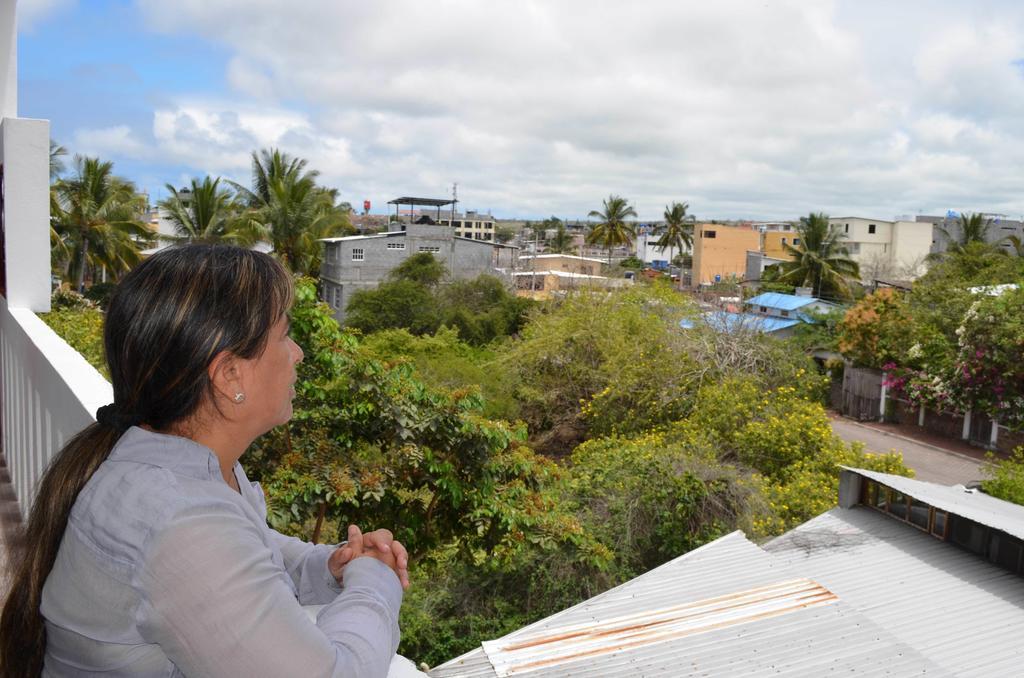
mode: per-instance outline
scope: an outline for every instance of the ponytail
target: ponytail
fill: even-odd
[[[19,534],[9,554],[13,576],[9,584],[9,592],[0,617],[0,675],[4,678],[37,678],[42,673],[46,644],[46,632],[40,608],[43,586],[54,564],[72,507],[78,495],[99,466],[107,457],[123,431],[114,427],[92,424],[72,438],[59,453],[42,477],[28,521]]]

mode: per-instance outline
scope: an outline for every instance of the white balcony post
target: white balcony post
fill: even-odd
[[[992,422],[992,426],[989,444],[989,448],[996,449],[997,447],[999,428],[999,424],[997,420],[993,418]]]
[[[6,117],[16,117],[17,113],[17,37],[16,14],[16,0],[0,2],[0,120]]]
[[[918,426],[923,428],[925,424],[926,412],[926,407],[922,404],[919,409],[918,418]]]
[[[970,436],[971,426],[972,413],[970,409],[965,411],[963,421],[962,436],[961,436],[963,440],[968,440]]]
[[[49,123],[45,120],[6,118],[0,124],[0,161],[3,167],[3,177],[7,303],[9,308],[23,308],[38,312],[50,311],[49,174]]]

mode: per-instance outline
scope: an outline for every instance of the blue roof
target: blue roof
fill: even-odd
[[[746,305],[763,306],[769,308],[783,310],[792,311],[816,302],[827,303],[817,298],[770,292],[758,295],[746,301]]]
[[[730,332],[742,329],[747,329],[767,333],[771,333],[791,327],[801,323],[801,319],[787,318],[777,318],[746,313],[733,313],[721,311],[711,311],[703,315],[704,322],[714,329],[723,332]],[[679,324],[682,329],[692,329],[695,324],[692,320],[683,319]]]

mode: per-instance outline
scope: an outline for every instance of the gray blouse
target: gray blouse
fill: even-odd
[[[249,483],[240,465],[234,468],[241,496],[224,482],[217,459],[209,449],[185,438],[130,428],[80,494],[74,506],[54,566],[44,586],[41,607],[47,634],[44,676],[310,676],[385,676],[399,642],[398,615],[403,593],[396,574],[375,558],[359,558],[345,566],[341,588],[329,572],[326,562],[334,546],[312,545],[281,534],[267,527],[265,501],[258,483]],[[325,604],[313,622],[300,605]]]

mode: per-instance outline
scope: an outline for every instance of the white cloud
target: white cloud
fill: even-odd
[[[149,150],[146,145],[138,139],[131,129],[126,124],[104,128],[86,128],[77,130],[74,135],[74,142],[72,146],[76,152],[85,155],[109,157],[116,156],[137,159],[147,157]]]
[[[793,217],[812,210],[865,213],[883,217],[925,209],[1001,209],[1024,212],[1024,192],[1015,179],[1024,145],[1024,81],[1018,61],[1024,56],[1024,12],[1013,3],[912,1],[892,3],[723,0],[714,4],[651,0],[632,3],[526,0],[281,3],[277,0],[139,0],[152,28],[170,32],[200,32],[230,52],[224,75],[240,101],[188,102],[157,111],[154,132],[162,152],[210,171],[245,171],[252,149],[273,144],[309,160],[350,199],[380,202],[399,193],[442,194],[457,180],[469,206],[504,214],[583,216],[612,191],[637,201],[642,217],[655,217],[670,200],[687,200],[698,217]]]
[[[17,4],[17,18],[19,31],[31,32],[39,24],[57,12],[67,10],[76,4],[76,0],[15,0]]]

